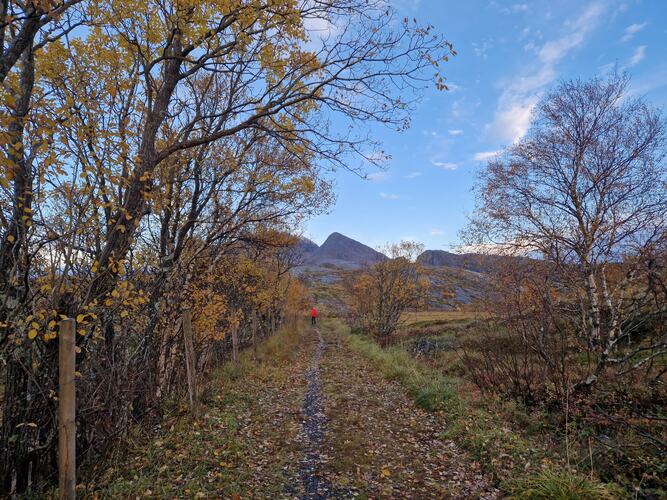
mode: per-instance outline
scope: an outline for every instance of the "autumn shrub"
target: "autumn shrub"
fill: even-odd
[[[402,316],[408,309],[417,307],[424,302],[427,297],[429,286],[428,280],[420,274],[421,267],[415,260],[422,249],[421,245],[412,242],[404,241],[382,249],[385,253],[364,272],[349,279],[347,285],[349,298],[348,311],[348,322],[353,328],[375,336],[382,345],[388,345],[402,321]]]
[[[657,364],[638,371],[629,367],[613,369],[603,372],[604,377],[586,390],[576,387],[576,382],[584,377],[593,361],[587,345],[580,343],[577,334],[577,323],[570,297],[559,286],[548,286],[552,279],[548,264],[537,262],[507,269],[492,278],[502,292],[486,303],[489,318],[477,323],[474,335],[469,335],[461,342],[464,376],[474,383],[487,397],[516,400],[528,411],[539,411],[543,415],[544,435],[559,451],[560,456],[568,456],[573,461],[593,464],[597,475],[605,480],[618,482],[630,489],[638,487],[648,495],[664,489],[665,483],[660,478],[664,470],[664,426],[661,416],[661,402],[666,397],[663,384],[650,384],[659,371],[660,359],[651,359]],[[660,327],[651,319],[655,312],[647,309],[644,318],[647,334],[653,336]],[[620,362],[627,353],[633,353],[638,346],[631,344],[617,347]]]

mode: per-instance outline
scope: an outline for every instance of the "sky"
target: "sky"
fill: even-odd
[[[529,127],[532,108],[544,93],[561,79],[601,77],[615,66],[631,75],[631,92],[667,112],[667,0],[517,1],[485,0],[448,1],[444,0],[392,0],[399,13],[435,26],[453,45],[458,54],[443,66],[450,91],[427,90],[411,116],[411,129],[401,133],[377,127],[373,130],[390,158],[384,171],[369,166],[367,180],[341,169],[334,177],[337,200],[328,213],[314,218],[304,225],[304,235],[320,245],[332,231],[339,232],[374,247],[404,239],[421,242],[427,249],[450,249],[460,241],[458,235],[474,206],[473,186],[477,174],[489,157],[521,138]]]

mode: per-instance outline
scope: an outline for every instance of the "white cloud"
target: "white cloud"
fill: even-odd
[[[540,47],[531,42],[525,46],[526,50],[535,50],[538,59],[531,65],[526,67],[523,74],[506,85],[499,98],[494,120],[485,127],[496,136],[504,141],[515,142],[521,139],[529,128],[532,111],[539,100],[546,86],[553,82],[557,76],[556,65],[572,51],[580,47],[598,24],[605,11],[605,4],[599,2],[591,5],[584,10],[579,17],[565,23],[563,27],[563,34],[558,38],[546,41]]]
[[[480,57],[485,60],[488,59],[488,51],[493,48],[493,39],[489,40],[491,41],[484,40],[481,44],[473,43],[472,44],[474,52],[477,57]]]
[[[432,236],[437,236],[444,235],[444,231],[443,231],[439,229],[433,229],[428,233]]]
[[[549,41],[544,44],[538,55],[540,60],[546,64],[554,64],[561,60],[569,51],[576,48],[581,45],[590,32],[596,27],[599,20],[605,9],[602,4],[598,3],[588,7],[580,17],[565,24],[569,29],[568,33],[556,40]]]
[[[450,162],[433,161],[432,164],[436,167],[446,170],[455,170],[459,168],[459,164],[451,162]]]
[[[607,63],[598,67],[599,73],[603,75],[605,75],[609,73],[616,67],[617,67],[617,63],[613,62],[611,63]]]
[[[455,83],[448,81],[446,81],[445,84],[446,84],[448,88],[450,93],[453,93],[458,91],[462,89],[463,88],[459,85]]]
[[[395,194],[380,192],[379,194],[380,198],[390,200],[397,200],[401,199],[401,197]]]
[[[461,112],[460,108],[461,106],[460,102],[457,100],[452,103],[451,112],[453,118],[457,118],[460,116]]]
[[[631,67],[636,65],[640,63],[646,56],[646,51],[647,45],[641,45],[636,48],[631,58],[626,67]]]
[[[463,130],[459,129],[452,129],[448,130],[448,133],[453,136],[457,136],[463,134]]]
[[[495,1],[490,2],[490,6],[494,7],[504,14],[510,14],[514,13],[527,12],[529,11],[529,7],[528,3],[515,3],[508,6],[503,6]]]
[[[624,33],[620,41],[626,42],[632,39],[634,35],[642,30],[646,27],[648,23],[644,22],[645,23],[638,23],[632,24],[625,28]]]
[[[530,125],[533,111],[539,99],[538,95],[525,98],[522,102],[507,103],[504,107],[497,110],[495,118],[495,131],[499,134],[507,138],[511,138],[513,142],[522,138],[526,133]]]
[[[416,171],[414,172],[412,172],[404,176],[405,179],[413,179],[421,176],[422,174],[422,172]]]
[[[388,179],[389,175],[387,172],[381,171],[379,172],[374,172],[366,175],[366,178],[372,182],[380,182],[384,180]]]
[[[535,249],[527,245],[522,245],[517,242],[513,243],[502,244],[498,243],[493,243],[466,245],[459,245],[451,249],[453,253],[462,254],[470,254],[499,255],[521,257],[529,256]]]
[[[497,156],[502,152],[500,151],[488,151],[484,152],[480,152],[476,153],[473,157],[474,160],[482,162],[487,161]]]

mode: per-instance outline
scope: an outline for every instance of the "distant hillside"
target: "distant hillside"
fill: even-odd
[[[297,244],[295,246],[295,251],[300,255],[302,260],[314,252],[318,250],[318,245],[309,239],[304,237],[300,237]]]
[[[419,263],[425,266],[436,267],[447,267],[467,270],[482,273],[487,273],[493,270],[502,260],[508,258],[500,255],[472,254],[457,254],[441,250],[426,250],[416,259]]]
[[[294,271],[311,290],[316,302],[336,310],[344,310],[347,293],[345,281],[352,279],[366,267],[388,257],[370,247],[334,231],[321,246],[305,238],[301,238],[295,248],[299,254],[301,265]],[[426,267],[425,274],[432,286],[429,309],[452,310],[481,300],[488,294],[488,282],[484,273],[490,271],[497,260],[503,257],[471,254],[460,255],[438,250],[430,250],[422,253],[417,260]]]

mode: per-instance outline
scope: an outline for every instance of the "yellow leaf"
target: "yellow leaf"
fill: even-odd
[[[39,332],[35,329],[31,329],[28,333],[28,338],[31,340],[35,339],[38,333]]]
[[[7,237],[7,240],[11,243],[13,243],[15,241],[15,237],[11,234],[10,233]]]
[[[77,315],[76,322],[79,323],[83,323],[86,315],[82,314],[78,314],[80,315]]]

